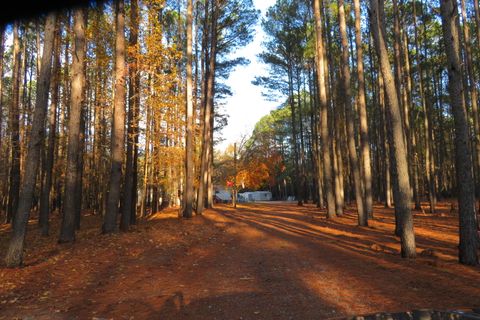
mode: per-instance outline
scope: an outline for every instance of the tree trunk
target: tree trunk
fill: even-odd
[[[115,62],[115,82],[114,105],[111,141],[111,165],[109,187],[109,192],[107,200],[107,210],[104,219],[102,230],[104,234],[115,232],[117,228],[116,223],[119,210],[122,176],[122,165],[124,156],[125,132],[125,52],[125,31],[124,0],[118,0],[115,5],[116,29]]]
[[[133,128],[132,132],[133,136],[133,162],[132,167],[133,175],[132,196],[131,215],[130,224],[134,225],[137,224],[138,189],[138,182],[139,146],[139,139],[140,131],[139,127],[140,123],[140,103],[141,85],[139,69],[139,55],[138,32],[139,25],[138,2],[139,1],[135,0],[131,3],[131,17],[132,31],[131,35],[132,37],[130,43],[135,46],[133,53],[135,60],[131,68],[131,73],[134,77],[131,84],[132,90],[131,95],[132,93],[131,99],[133,99]],[[137,40],[135,37],[136,34]]]
[[[137,186],[135,182],[136,162],[135,156],[136,140],[137,135],[135,131],[137,126],[136,122],[139,99],[138,97],[139,93],[137,70],[138,53],[138,0],[131,1],[130,16],[130,33],[129,44],[130,50],[134,50],[129,60],[129,90],[128,95],[129,107],[128,114],[127,145],[125,172],[125,179],[123,197],[124,200],[120,224],[120,230],[125,232],[129,230],[129,227],[136,215],[136,201]]]
[[[4,47],[5,39],[5,26],[0,26],[0,151],[2,151],[3,134],[3,130],[4,108],[3,102],[4,89],[3,85],[4,67],[5,45]],[[2,203],[3,197],[4,196],[0,197],[0,212],[3,208]],[[0,191],[3,193],[3,187]],[[1,170],[0,173],[4,173]]]
[[[59,241],[61,243],[73,242],[75,239],[75,216],[77,211],[76,206],[76,188],[79,171],[78,164],[78,160],[80,149],[80,129],[81,113],[84,97],[83,93],[85,84],[85,68],[84,64],[85,58],[85,49],[86,45],[85,34],[86,22],[84,9],[78,9],[74,10],[74,28],[73,59],[71,67],[72,71],[71,92],[69,119],[68,126],[68,139],[67,156],[66,173],[63,209],[63,216]]]
[[[422,104],[422,109],[424,113],[424,124],[425,146],[425,152],[426,174],[427,182],[429,189],[429,194],[430,212],[435,213],[436,194],[435,183],[434,181],[435,175],[432,144],[431,142],[432,134],[430,116],[431,108],[428,106],[431,104],[427,101],[424,83],[422,63],[420,53],[419,45],[417,28],[414,28],[414,37],[416,57],[419,77],[419,92]],[[416,0],[413,7],[413,17],[414,25],[417,25]]]
[[[75,188],[75,225],[75,229],[78,230],[80,229],[81,215],[82,210],[83,190],[83,180],[84,164],[85,142],[85,128],[86,124],[85,117],[85,107],[82,103],[82,108],[80,115],[80,119],[79,150],[77,160],[77,168],[78,172],[76,177]],[[84,96],[83,101],[86,101],[85,92],[84,90]]]
[[[20,188],[20,140],[19,123],[20,75],[21,59],[20,50],[19,27],[19,22],[15,22],[13,28],[13,53],[12,57],[13,61],[12,72],[12,89],[10,105],[9,118],[10,144],[10,157],[11,161],[10,165],[9,194],[8,198],[6,222],[11,223],[17,211]]]
[[[442,25],[443,35],[447,58],[449,82],[448,86],[452,111],[455,127],[455,160],[459,213],[459,225],[460,229],[459,242],[459,259],[460,263],[468,265],[478,265],[478,246],[479,246],[476,222],[475,201],[475,191],[472,171],[473,167],[469,142],[467,112],[464,98],[463,77],[458,15],[458,5],[456,0],[441,0],[440,5],[442,20]]]
[[[335,200],[333,192],[332,169],[331,157],[330,146],[331,148],[330,134],[328,126],[328,106],[326,92],[324,56],[323,25],[321,14],[320,0],[314,0],[315,29],[316,39],[316,52],[317,78],[319,95],[320,111],[319,117],[321,122],[321,135],[323,160],[324,178],[324,186],[327,202],[327,217],[331,218],[335,217]]]
[[[373,216],[372,176],[368,125],[365,89],[365,81],[363,55],[363,45],[361,31],[361,9],[359,0],[354,0],[355,22],[355,36],[356,52],[358,87],[357,99],[360,121],[360,132],[362,167],[362,172],[365,197],[365,212],[369,218]]]
[[[208,67],[205,74],[206,76],[204,112],[203,135],[202,140],[202,152],[200,176],[200,180],[197,199],[197,214],[202,214],[205,207],[205,199],[208,192],[208,177],[211,147],[213,132],[211,132],[211,123],[213,116],[214,86],[216,62],[217,40],[217,28],[219,4],[217,0],[215,3],[212,16],[210,34],[210,47]]]
[[[389,141],[390,141],[388,125],[388,117],[386,108],[385,93],[384,89],[383,80],[380,73],[378,76],[378,101],[380,109],[381,136],[382,150],[382,156],[384,159],[384,184],[385,208],[392,208],[392,184],[391,177],[390,146]]]
[[[298,148],[299,154],[299,174],[298,195],[299,195],[297,203],[299,206],[303,206],[304,202],[308,199],[305,195],[305,184],[306,180],[305,173],[306,166],[305,159],[305,146],[304,137],[303,120],[303,116],[301,100],[301,82],[300,69],[297,65],[296,69],[297,87],[297,101],[298,111],[299,129],[298,133],[300,138],[300,144]]]
[[[476,173],[476,182],[475,187],[480,187],[479,183],[480,179],[480,128],[478,110],[478,97],[474,69],[469,27],[469,22],[467,18],[465,0],[461,0],[461,6],[463,26],[464,41],[465,41],[464,51],[465,58],[466,74],[468,77],[468,86],[467,88],[470,94],[471,111],[471,115],[473,119],[473,126],[474,142],[473,146],[475,151],[473,159],[474,159],[474,173]]]
[[[344,186],[343,179],[344,181],[344,170],[342,152],[342,139],[344,135],[343,125],[344,123],[344,107],[342,103],[335,103],[333,110],[333,115],[329,118],[333,117],[333,121],[329,122],[333,124],[334,135],[331,141],[332,141],[333,157],[333,172],[335,203],[335,212],[337,216],[342,216],[344,212],[345,203]],[[334,88],[338,88],[335,84]]]
[[[209,144],[210,150],[207,171],[207,197],[206,208],[213,208],[214,205],[213,200],[214,191],[213,180],[213,171],[214,153],[214,149],[213,145],[214,139],[213,135],[214,133],[214,118],[215,120],[214,111],[214,102],[213,102],[215,94],[215,80],[213,80],[212,91],[210,95],[211,103],[210,133],[210,139]]]
[[[400,112],[402,119],[404,140],[406,148],[408,162],[407,163],[409,171],[411,194],[413,197],[415,204],[415,210],[421,210],[418,194],[417,182],[418,178],[414,153],[412,148],[412,144],[409,113],[410,113],[410,109],[406,97],[406,89],[403,81],[404,77],[404,64],[405,62],[402,58],[402,46],[400,20],[400,14],[397,0],[393,0],[394,32],[394,60],[395,82],[395,87],[399,100]]]
[[[187,5],[187,54],[186,77],[186,131],[185,176],[184,203],[183,217],[190,218],[193,216],[193,206],[194,184],[194,146],[193,142],[194,134],[194,120],[193,97],[193,86],[192,69],[193,59],[192,50],[193,16],[192,18],[193,5],[192,0],[188,0]]]
[[[50,205],[50,197],[52,186],[52,173],[54,161],[55,147],[57,124],[57,108],[59,96],[59,80],[61,75],[60,72],[60,31],[57,26],[55,34],[55,52],[52,71],[53,75],[51,86],[52,94],[48,120],[49,124],[48,144],[48,148],[46,152],[46,159],[43,165],[44,177],[44,181],[41,194],[39,220],[39,226],[41,229],[42,236],[49,236],[49,216],[51,208]]]
[[[23,261],[23,252],[26,229],[34,196],[36,181],[40,160],[40,154],[44,140],[45,128],[44,124],[48,106],[48,102],[50,82],[52,57],[56,16],[55,13],[50,13],[46,19],[45,32],[45,40],[42,58],[42,67],[39,77],[39,82],[37,85],[36,104],[26,160],[24,177],[21,194],[20,194],[18,210],[14,219],[13,230],[6,257],[5,262],[8,267],[17,267],[21,265]]]
[[[415,247],[415,237],[413,223],[413,218],[410,207],[410,186],[407,156],[407,152],[405,144],[401,113],[399,100],[395,86],[395,81],[391,71],[385,39],[385,35],[380,24],[380,15],[384,13],[379,11],[379,0],[370,0],[370,8],[372,31],[382,74],[384,80],[385,90],[388,98],[389,112],[391,120],[393,139],[393,145],[392,145],[395,161],[391,161],[396,170],[396,178],[398,182],[398,189],[393,191],[398,193],[395,197],[395,206],[399,216],[401,229],[401,253],[403,258],[414,258],[416,254]]]
[[[309,82],[310,92],[312,92],[312,95],[310,99],[311,110],[311,114],[313,123],[311,124],[313,133],[312,140],[312,158],[314,162],[314,181],[316,188],[316,193],[314,197],[316,200],[317,208],[323,209],[325,207],[323,194],[322,175],[322,169],[320,156],[319,135],[320,129],[320,125],[318,117],[318,92],[317,87],[314,80],[316,73],[316,71],[313,64],[309,76]],[[312,63],[316,63],[313,60]]]
[[[5,44],[5,26],[0,26],[0,150],[2,153],[0,157],[5,165],[0,168],[0,174],[6,177],[5,171],[8,167],[8,153],[6,154],[3,153],[3,131],[4,111],[6,114],[6,110],[4,110],[4,98],[3,100],[4,92],[3,80],[4,72]],[[5,209],[4,204],[7,192],[6,192],[8,185],[8,181],[4,181],[4,182],[0,184],[0,215]]]
[[[298,206],[302,206],[303,202],[301,189],[301,179],[300,164],[299,149],[297,137],[297,130],[296,113],[297,109],[295,105],[294,97],[293,78],[293,73],[291,63],[289,63],[288,70],[288,88],[289,102],[291,110],[291,119],[290,119],[292,130],[292,142],[294,162],[294,166],[295,178],[294,177],[295,185],[295,194]]]
[[[351,169],[353,173],[355,192],[358,216],[358,226],[368,226],[368,216],[365,212],[364,201],[364,192],[361,179],[359,162],[355,142],[355,123],[353,106],[351,100],[351,76],[349,68],[349,51],[345,13],[344,2],[343,0],[339,0],[339,19],[341,40],[342,52],[342,62],[343,100],[346,114],[347,136],[347,140]]]
[[[70,44],[72,31],[70,23],[71,18],[71,14],[68,14],[64,20],[66,35],[64,38],[64,47],[63,52],[65,63],[63,68],[63,81],[62,88],[63,94],[62,99],[61,110],[59,110],[58,127],[58,138],[57,161],[62,169],[66,169],[67,165],[66,163],[68,150],[67,149],[67,140],[65,134],[67,126],[65,125],[71,99],[71,83],[72,85],[71,77],[69,53],[70,53]],[[64,176],[59,174],[57,177],[56,186],[56,196],[57,194],[56,206],[60,212],[64,212],[64,201],[63,194],[64,196],[66,178]]]

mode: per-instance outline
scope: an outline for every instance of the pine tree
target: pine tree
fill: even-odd
[[[111,165],[109,186],[109,190],[107,200],[107,210],[104,219],[104,223],[101,231],[106,234],[114,232],[117,228],[116,223],[119,210],[120,195],[122,178],[122,167],[124,155],[125,105],[125,35],[124,27],[125,25],[124,8],[124,1],[120,0],[115,3],[116,32],[115,53],[115,84],[114,105],[111,141]]]
[[[475,192],[472,171],[472,164],[468,130],[467,113],[464,97],[463,76],[461,53],[461,45],[459,33],[458,5],[456,0],[441,0],[442,29],[448,64],[449,90],[450,102],[455,124],[455,161],[458,186],[459,226],[460,230],[459,249],[459,259],[460,263],[468,265],[476,265],[479,263],[478,254],[479,241],[477,232],[475,202]]]
[[[76,200],[77,192],[78,174],[79,176],[78,157],[80,156],[81,116],[84,99],[85,73],[84,64],[85,60],[86,40],[85,36],[86,22],[86,16],[83,8],[78,8],[74,10],[74,26],[73,59],[71,67],[72,73],[70,106],[68,126],[68,140],[67,153],[66,174],[64,194],[63,215],[60,235],[59,240],[60,243],[72,242],[75,240],[76,218],[77,209],[78,204]]]
[[[370,18],[375,45],[376,50],[384,83],[386,95],[388,99],[388,110],[391,120],[391,124],[390,128],[393,142],[391,156],[395,167],[396,177],[398,188],[394,188],[395,209],[398,213],[401,236],[402,257],[407,258],[414,258],[416,254],[415,249],[415,237],[413,223],[413,218],[410,207],[410,186],[407,156],[407,152],[404,140],[404,134],[399,99],[395,85],[395,81],[391,71],[385,39],[384,27],[382,26],[383,20],[379,18],[384,14],[378,9],[384,7],[378,4],[384,0],[370,0]]]
[[[13,225],[13,231],[5,261],[8,267],[17,267],[21,265],[23,261],[23,252],[26,229],[29,217],[33,199],[40,160],[40,154],[44,141],[45,130],[44,125],[48,107],[52,58],[56,18],[55,13],[50,13],[47,18],[45,25],[45,38],[38,84],[37,87],[35,110],[26,159],[25,171],[19,202],[18,210],[15,217]]]

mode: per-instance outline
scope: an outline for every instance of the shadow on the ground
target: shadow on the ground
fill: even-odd
[[[240,206],[236,211],[224,206],[193,220],[209,229],[197,235],[191,221],[170,220],[145,222],[145,230],[160,232],[167,222],[176,227],[165,231],[172,234],[172,240],[162,246],[147,243],[136,255],[131,255],[126,248],[118,249],[110,260],[78,271],[73,270],[71,261],[54,267],[64,273],[61,277],[41,269],[41,261],[30,266],[37,271],[24,278],[24,284],[11,291],[12,297],[29,291],[30,283],[40,283],[51,291],[61,292],[65,296],[59,307],[59,316],[70,319],[106,318],[173,319],[321,319],[380,311],[397,311],[425,308],[445,309],[476,306],[479,291],[478,270],[465,268],[459,269],[453,264],[441,269],[423,262],[433,260],[427,259],[411,262],[399,259],[397,238],[392,235],[391,225],[374,228],[356,228],[356,216],[349,211],[339,220],[326,220],[313,206],[278,205],[272,204],[268,206],[256,205]],[[449,256],[455,255],[455,250],[449,242],[417,236],[417,241],[422,248],[432,248]],[[38,315],[52,302],[32,296],[23,296],[16,310],[28,303],[36,305]],[[70,248],[68,254],[62,252],[59,256],[69,260],[75,257],[75,248]],[[66,290],[70,275],[76,279],[74,291]],[[104,237],[96,238],[89,245],[105,245]],[[176,244],[175,234],[190,240],[184,243]],[[391,217],[381,214],[377,219],[386,223]],[[110,239],[124,246],[120,236]],[[139,237],[156,236],[150,233],[139,233]],[[4,310],[0,315],[13,315]]]
[[[330,261],[345,259],[346,264],[353,259],[361,261],[365,264],[365,270],[374,266],[380,267],[378,273],[387,272],[392,277],[397,277],[407,290],[414,290],[435,302],[436,293],[443,292],[454,293],[456,286],[460,284],[474,295],[479,289],[477,279],[479,274],[478,269],[462,267],[457,265],[444,262],[449,268],[435,268],[438,259],[420,258],[413,262],[402,260],[399,256],[398,250],[391,250],[390,247],[381,244],[398,242],[396,238],[378,230],[347,225],[321,218],[310,219],[308,215],[296,214],[291,214],[291,210],[279,206],[275,213],[266,212],[261,208],[254,206],[239,209],[223,216],[229,219],[238,221],[267,233],[271,236],[287,240],[296,244],[300,247],[310,249],[315,255],[320,243],[324,246],[329,246],[334,249],[334,254],[321,262],[328,265]],[[431,248],[447,254],[454,254],[451,243],[427,239],[417,235],[417,242],[420,247]],[[393,284],[384,283],[382,288],[377,288],[386,297],[391,297],[396,288]],[[364,270],[360,267],[359,271],[349,267],[346,272],[355,274],[359,279]],[[456,302],[440,299],[437,305],[446,304],[454,306]],[[375,244],[382,245],[379,251],[371,247]],[[471,303],[478,303],[478,299],[472,296]],[[310,210],[312,208],[299,208],[300,212]],[[338,234],[338,230],[349,232],[347,234]],[[465,273],[458,273],[459,267]],[[466,293],[458,292],[459,296]],[[370,276],[375,279],[375,273]],[[418,304],[417,307],[425,307]]]

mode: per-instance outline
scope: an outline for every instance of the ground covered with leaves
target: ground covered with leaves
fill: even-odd
[[[282,319],[324,319],[386,311],[391,312],[421,308],[448,309],[469,309],[480,306],[480,268],[467,267],[457,264],[457,213],[445,202],[437,214],[415,213],[418,259],[411,261],[400,259],[398,239],[393,235],[393,210],[377,206],[369,227],[357,227],[355,213],[349,209],[343,217],[329,220],[312,205],[297,207],[294,203],[272,203],[243,204],[236,210],[224,205],[208,210],[205,215],[188,220],[177,219],[177,210],[162,212],[142,221],[128,234],[100,235],[101,217],[85,215],[75,245],[58,245],[56,232],[47,238],[41,237],[34,222],[29,226],[25,266],[20,269],[7,269],[0,265],[0,319]],[[9,230],[5,225],[0,231],[0,253],[4,255],[8,242]],[[52,231],[58,231],[58,218],[53,220]]]

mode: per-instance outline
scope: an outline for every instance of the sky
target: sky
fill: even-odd
[[[242,136],[249,136],[258,120],[280,105],[284,99],[280,93],[277,101],[268,101],[262,95],[262,88],[254,85],[251,83],[255,76],[264,76],[268,75],[267,68],[263,63],[258,60],[257,55],[263,51],[261,45],[264,35],[260,24],[261,17],[256,28],[254,40],[250,44],[236,52],[236,56],[245,57],[251,61],[250,65],[237,67],[231,74],[229,78],[226,82],[232,89],[233,95],[226,100],[225,107],[225,113],[229,115],[228,124],[220,134],[225,141],[216,146],[217,150],[225,150],[228,145],[241,140]],[[253,0],[257,9],[261,10],[263,17],[267,9],[275,3],[275,0]]]

